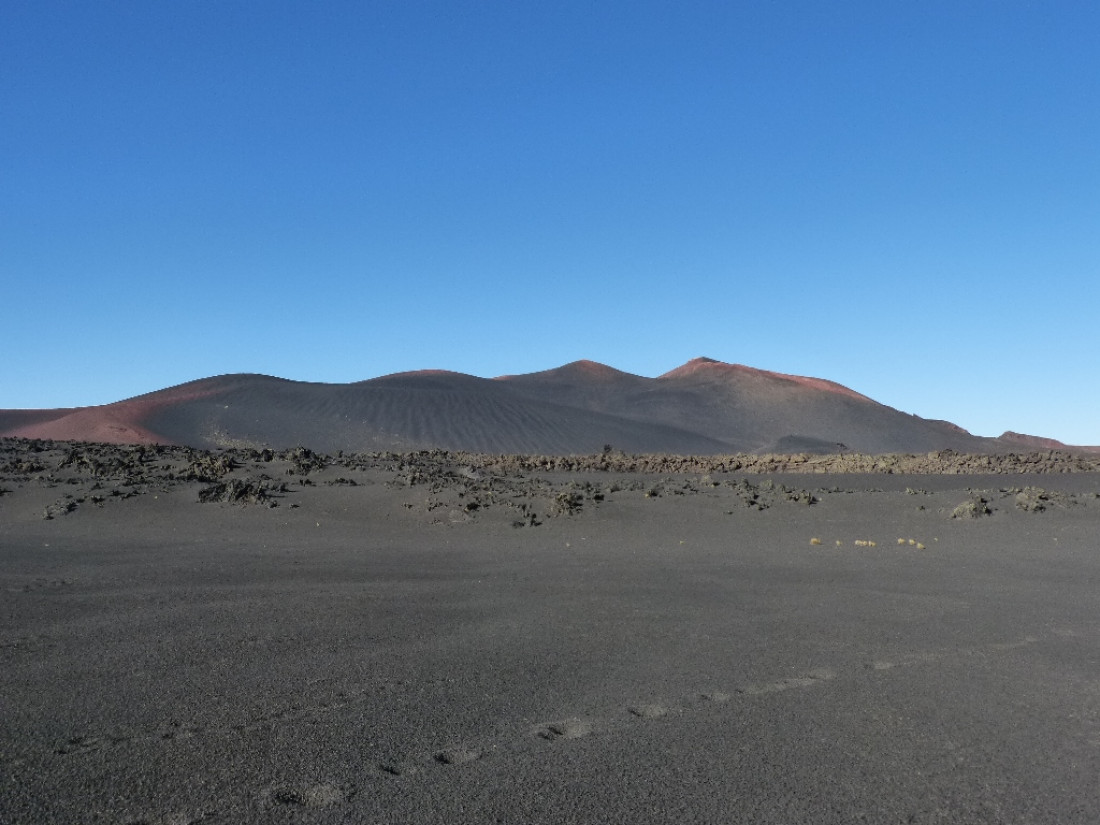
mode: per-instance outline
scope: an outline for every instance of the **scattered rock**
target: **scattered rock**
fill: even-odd
[[[199,454],[188,466],[181,476],[184,481],[216,482],[232,472],[238,465],[229,454]]]
[[[279,457],[293,464],[293,472],[302,475],[307,475],[313,471],[322,469],[330,464],[327,456],[317,454],[307,448],[300,446],[284,452]]]
[[[1065,508],[1077,503],[1074,497],[1055,491],[1049,491],[1039,487],[1029,486],[1015,492],[1014,501],[1016,508],[1026,512],[1043,512],[1052,508]]]
[[[74,512],[78,506],[78,502],[71,499],[61,499],[45,507],[43,518],[45,520],[51,520],[57,516],[63,515]]]
[[[286,486],[254,481],[249,479],[232,479],[201,489],[198,494],[199,503],[221,502],[235,504],[263,504],[269,507],[277,506],[275,495],[286,492]]]
[[[991,515],[993,511],[989,506],[989,501],[981,495],[975,495],[969,500],[958,505],[953,511],[951,515],[952,519],[977,518]]]

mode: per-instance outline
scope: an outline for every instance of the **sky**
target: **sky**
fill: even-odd
[[[654,377],[698,356],[836,381],[902,411],[951,421],[981,436],[1015,431],[1100,446],[1100,4],[1003,0],[701,2],[472,0],[68,2],[5,0],[0,6],[0,409],[98,405],[210,375],[244,372],[323,382],[352,382],[403,370],[446,369],[487,377],[548,369],[582,358]]]

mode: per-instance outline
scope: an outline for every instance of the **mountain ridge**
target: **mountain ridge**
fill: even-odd
[[[575,454],[597,452],[608,444],[628,452],[698,454],[811,452],[918,453],[946,449],[979,453],[1047,449],[1096,451],[1100,448],[1070,447],[1052,439],[1009,432],[998,438],[978,437],[953,423],[906,414],[828,379],[784,374],[700,356],[654,378],[628,373],[595,361],[581,360],[538,372],[487,378],[441,369],[399,372],[347,384],[305,382],[243,372],[202,378],[103,405],[53,410],[0,410],[0,436],[122,443],[166,443],[206,448],[231,446],[284,447],[302,445],[321,450],[371,451],[439,448],[494,453]]]

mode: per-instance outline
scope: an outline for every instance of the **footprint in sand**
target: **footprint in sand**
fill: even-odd
[[[1015,649],[1025,647],[1038,642],[1037,636],[1028,635],[1019,640],[1015,641],[991,644],[990,648],[995,651],[1002,651]]]
[[[878,671],[885,671],[900,667],[907,667],[922,664],[928,664],[937,661],[941,655],[933,652],[922,652],[908,655],[896,661],[888,660],[874,660],[868,666],[871,670]]]
[[[558,739],[580,739],[592,733],[592,725],[584,720],[574,718],[548,724],[541,728],[538,732],[539,736],[550,741],[554,741]]]
[[[481,755],[479,751],[473,749],[461,748],[454,748],[440,751],[435,754],[435,760],[442,764],[452,766],[464,764],[478,759]]]
[[[873,660],[865,666],[869,669],[875,671],[884,671],[896,668],[937,662],[952,654],[965,656],[984,655],[993,652],[1003,652],[1023,648],[1039,642],[1039,637],[1032,635],[1027,635],[1018,640],[1003,642],[997,642],[971,648],[959,648],[949,652],[925,651],[907,655],[897,660]]]
[[[663,717],[668,714],[669,710],[665,706],[658,704],[640,704],[638,705],[630,705],[627,709],[630,714],[636,717],[650,719]]]
[[[732,693],[714,690],[696,694],[698,701],[716,704],[728,703],[736,695],[752,695],[772,693],[793,688],[814,686],[836,678],[838,673],[830,668],[818,668],[800,676],[784,678],[775,682],[738,688]],[[539,725],[529,730],[529,734],[550,742],[581,739],[596,732],[592,721],[574,717]],[[283,805],[317,805],[316,799],[329,800],[320,804],[329,804],[350,798],[341,789],[334,786],[315,786],[314,789],[281,788],[275,791],[271,798]],[[461,765],[488,757],[495,746],[487,751],[461,746],[438,751],[431,755],[431,762],[450,767]],[[639,719],[656,719],[683,712],[663,704],[652,702],[627,705],[625,709],[629,716]],[[419,773],[425,764],[415,760],[378,761],[375,766],[379,772],[394,777],[407,777]],[[618,729],[621,724],[610,718],[606,721],[609,732]]]
[[[410,776],[419,772],[419,766],[412,762],[400,760],[382,762],[378,764],[378,769],[383,772],[392,776]]]
[[[206,817],[206,813],[196,812],[172,812],[163,814],[147,816],[127,821],[125,825],[195,825],[200,822]]]
[[[728,703],[736,696],[761,696],[799,688],[815,687],[838,678],[838,670],[822,666],[799,675],[782,678],[771,682],[747,684],[728,692],[713,690],[696,694],[698,701],[717,704]],[[349,801],[354,794],[334,785],[317,785],[302,788],[280,787],[269,794],[270,801],[283,805],[321,806]],[[549,742],[580,739],[595,733],[593,722],[575,717],[538,725],[528,732]],[[486,758],[487,752],[462,746],[436,751],[431,758],[435,763],[446,766],[457,766]],[[892,660],[874,660],[865,666],[875,671],[884,671],[938,660],[943,655],[931,652],[920,652]],[[639,719],[658,719],[680,710],[657,703],[640,703],[626,706],[626,713]],[[419,773],[425,765],[421,761],[381,761],[375,765],[380,772],[396,777],[410,776]],[[1034,636],[1027,636],[1020,640],[986,645],[984,650],[1007,650],[1033,644],[1039,640]],[[608,731],[614,731],[620,727],[613,719],[607,719]],[[77,748],[88,747],[86,743],[80,741],[69,744]]]
[[[188,726],[178,721],[173,720],[164,728],[160,731],[160,739],[164,741],[173,740],[183,740],[193,738],[194,736],[203,732],[202,726]]]
[[[795,688],[811,687],[836,678],[836,671],[828,668],[820,668],[811,671],[804,676],[788,677],[769,683],[744,685],[736,690],[739,694],[752,696],[776,693]]]
[[[325,807],[332,805],[349,802],[354,795],[354,791],[349,791],[337,785],[323,783],[310,785],[280,785],[272,788],[266,795],[270,804],[278,806]]]
[[[700,693],[700,698],[705,701],[717,703],[724,703],[729,701],[732,696],[728,693],[717,691]]]
[[[55,753],[62,755],[87,752],[100,749],[104,744],[103,740],[98,737],[81,735],[73,737],[55,749]]]
[[[58,755],[65,755],[82,754],[113,746],[129,740],[130,736],[119,733],[113,733],[101,736],[89,735],[81,735],[73,737],[54,749],[54,753]]]

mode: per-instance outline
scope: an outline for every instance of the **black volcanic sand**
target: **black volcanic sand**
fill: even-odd
[[[201,452],[184,448],[118,447],[12,440],[0,441],[0,823],[565,822],[1100,822],[1100,472],[1062,455],[693,459],[606,454],[571,460],[446,454],[319,456],[306,450]],[[759,474],[768,467],[819,473]]]

